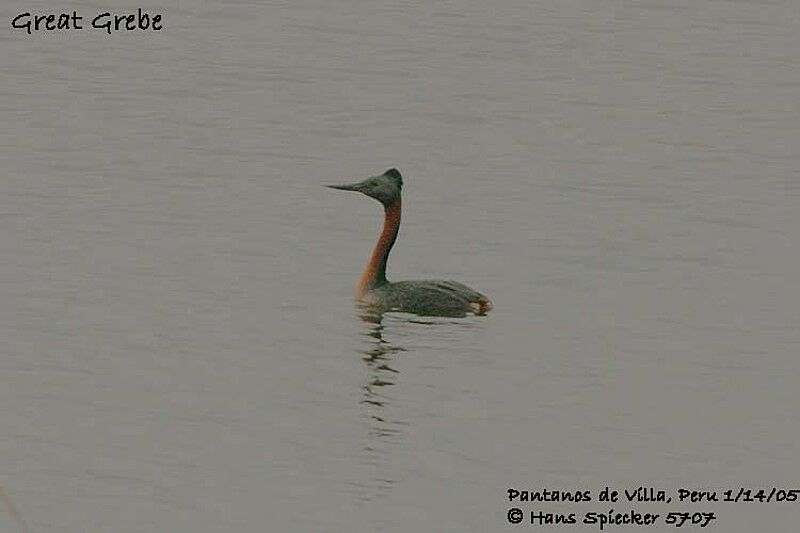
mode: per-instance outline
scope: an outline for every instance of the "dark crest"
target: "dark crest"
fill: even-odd
[[[398,188],[402,188],[402,177],[399,171],[395,168],[392,168],[384,172],[384,175],[393,179],[395,182]]]

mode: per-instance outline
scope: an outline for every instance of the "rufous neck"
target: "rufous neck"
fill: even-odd
[[[383,229],[369,261],[357,285],[356,296],[360,299],[370,290],[387,282],[386,275],[386,267],[389,254],[395,242],[399,229],[401,217],[401,200],[399,196],[392,204],[385,206],[385,212]]]

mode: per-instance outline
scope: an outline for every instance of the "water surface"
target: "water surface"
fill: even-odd
[[[506,487],[598,490],[604,486],[797,486],[800,265],[797,230],[800,225],[800,10],[792,1],[355,2],[231,2],[160,2],[166,30],[156,35],[89,32],[37,35],[0,31],[0,167],[0,480],[34,532],[404,531],[506,531]],[[359,179],[394,166],[405,174],[403,227],[388,269],[391,279],[447,277],[469,284],[494,299],[490,316],[461,319],[359,316],[351,292],[380,227],[380,206],[371,200],[322,188],[321,184]],[[795,506],[718,506],[717,531],[794,531]],[[3,5],[4,21],[19,11],[58,9],[52,2]],[[115,0],[83,10],[132,6]],[[0,531],[15,527],[3,510]]]

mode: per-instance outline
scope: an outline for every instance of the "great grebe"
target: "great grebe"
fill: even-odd
[[[393,310],[425,315],[463,316],[469,313],[484,315],[493,308],[492,302],[484,295],[459,282],[447,280],[415,280],[396,282],[389,282],[386,278],[386,267],[389,254],[396,240],[401,220],[401,200],[402,176],[397,169],[391,168],[381,175],[371,177],[358,183],[343,185],[327,185],[335,189],[360,192],[379,201],[384,207],[385,212],[383,229],[369,261],[356,287],[356,297],[358,301],[380,310]]]

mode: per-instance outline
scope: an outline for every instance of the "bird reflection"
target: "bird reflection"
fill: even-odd
[[[383,387],[394,385],[394,376],[399,372],[394,368],[390,366],[393,354],[405,349],[391,344],[383,338],[383,314],[365,310],[359,317],[370,326],[366,335],[374,339],[369,349],[364,350],[362,358],[370,370],[370,381],[363,388],[365,393],[362,403],[383,407],[386,398],[382,391]],[[382,418],[373,416],[373,418],[381,419]]]
[[[363,448],[363,462],[373,470],[373,475],[370,481],[360,486],[364,489],[361,499],[370,501],[382,496],[397,481],[389,474],[386,459],[389,450],[398,443],[401,436],[401,428],[407,424],[400,420],[392,419],[390,413],[393,398],[389,389],[395,385],[399,372],[393,365],[394,355],[406,349],[390,342],[384,338],[384,314],[368,308],[360,308],[359,317],[368,326],[364,334],[368,339],[368,346],[360,352],[368,370],[367,383],[362,387],[363,395],[360,403],[365,406],[365,418],[368,423],[366,444]]]
[[[421,333],[419,328],[434,328],[436,337],[446,344],[449,337],[459,330],[474,327],[477,322],[462,318],[426,317],[394,313],[384,313],[368,306],[358,306],[358,315],[365,325],[364,334],[366,345],[359,353],[367,368],[366,383],[361,387],[362,391],[360,402],[363,407],[363,418],[367,423],[366,443],[362,449],[361,464],[368,467],[370,474],[367,480],[356,483],[358,498],[366,502],[376,500],[386,495],[399,480],[397,476],[399,472],[391,460],[403,443],[403,430],[409,425],[407,421],[398,418],[398,413],[408,413],[408,405],[403,405],[404,393],[397,390],[402,384],[400,371],[396,368],[398,353],[420,347],[419,335],[408,337],[410,344],[409,348],[397,344],[386,336],[387,324],[392,331]]]

